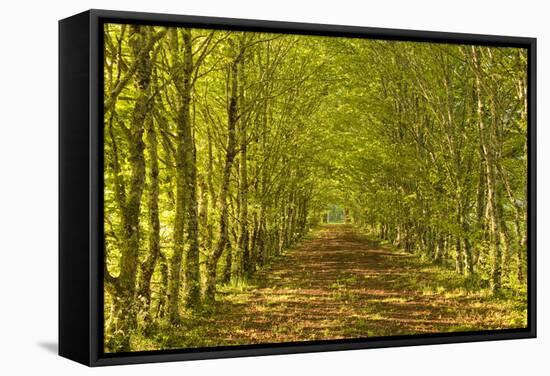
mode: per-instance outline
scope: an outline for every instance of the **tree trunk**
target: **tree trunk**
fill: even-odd
[[[245,275],[250,275],[251,270],[250,265],[249,235],[248,222],[248,182],[247,159],[247,139],[245,122],[240,120],[240,153],[239,176],[239,190],[240,208],[239,219],[240,229],[238,246],[242,257],[242,269]]]
[[[157,308],[156,317],[161,319],[165,317],[166,308],[167,288],[169,281],[168,267],[166,258],[164,254],[160,251],[159,258],[159,266],[160,276],[161,276],[160,280],[158,296],[158,304]]]
[[[219,230],[219,238],[215,248],[208,258],[206,264],[206,282],[204,292],[204,297],[207,302],[211,302],[215,300],[217,266],[219,259],[226,247],[228,240],[228,219],[229,210],[227,202],[229,191],[231,172],[236,152],[236,127],[239,115],[238,102],[239,91],[238,91],[241,54],[239,51],[235,51],[235,55],[231,64],[228,80],[229,94],[227,133],[226,153],[219,197],[219,209],[220,213]],[[231,38],[229,43],[233,44]]]
[[[232,248],[231,242],[228,240],[226,244],[224,266],[222,270],[221,283],[224,284],[228,284],[231,282],[231,278],[233,266],[233,260],[234,254],[233,256],[234,251]]]
[[[482,156],[485,162],[485,167],[488,214],[489,231],[492,245],[490,286],[493,293],[498,293],[501,288],[501,262],[502,254],[500,234],[500,215],[497,204],[496,179],[495,163],[497,163],[494,157],[496,145],[494,144],[492,132],[486,126],[484,122],[482,97],[481,92],[482,88],[481,79],[481,63],[478,48],[473,45],[473,58],[475,66],[476,84],[477,109],[478,123]]]
[[[141,273],[138,291],[138,300],[142,305],[141,309],[144,314],[145,327],[149,325],[151,320],[150,310],[151,296],[151,280],[160,252],[160,238],[159,201],[159,173],[156,131],[154,125],[153,119],[151,117],[148,122],[147,137],[147,147],[149,151],[149,161],[148,165],[149,175],[148,219],[149,225],[149,251],[147,257],[141,266]]]
[[[463,218],[462,223],[463,237],[464,249],[464,261],[465,273],[468,275],[473,275],[475,271],[475,264],[473,254],[472,246],[471,242],[469,238],[470,230],[470,226],[468,223],[466,218]]]
[[[150,90],[150,77],[151,65],[149,53],[141,54],[141,50],[146,47],[148,40],[147,28],[136,25],[132,25],[130,41],[132,54],[137,64],[135,82],[136,80],[137,94],[133,110],[131,126],[128,133],[128,142],[130,170],[130,180],[127,189],[124,193],[124,203],[120,202],[121,206],[121,224],[123,237],[120,264],[120,273],[117,279],[117,293],[114,298],[113,331],[114,335],[109,344],[112,350],[118,352],[130,351],[130,336],[136,325],[136,307],[135,303],[136,281],[140,240],[140,208],[145,179],[145,167],[143,135],[147,116],[147,106]]]
[[[199,236],[198,211],[197,190],[197,174],[195,144],[192,132],[191,113],[192,75],[194,70],[192,52],[192,38],[190,29],[182,29],[183,37],[184,60],[183,63],[183,83],[181,93],[181,103],[180,114],[178,117],[179,122],[180,134],[182,141],[184,164],[183,170],[184,175],[186,199],[186,211],[187,239],[188,247],[185,266],[185,282],[184,297],[186,308],[194,308],[200,305]]]
[[[191,40],[191,33],[189,29],[182,29],[183,55],[183,60],[180,64],[177,57],[176,62],[181,65],[181,69],[174,69],[174,81],[179,98],[176,120],[177,131],[176,154],[176,210],[174,224],[174,251],[171,262],[171,270],[168,308],[170,322],[177,323],[180,319],[180,294],[183,254],[185,250],[184,241],[187,240],[188,249],[185,259],[185,282],[184,297],[185,305],[191,309],[200,304],[199,257],[198,218],[198,209],[196,188],[197,184],[197,178],[194,141],[192,135],[191,112],[191,102],[193,63]],[[180,55],[178,43],[177,29],[173,29],[171,34],[172,50],[176,57]]]

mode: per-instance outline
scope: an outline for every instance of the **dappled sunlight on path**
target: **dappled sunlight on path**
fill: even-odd
[[[507,322],[507,312],[494,301],[478,294],[458,293],[453,290],[443,290],[439,283],[445,279],[441,268],[422,263],[416,256],[395,250],[370,240],[350,225],[326,225],[298,247],[287,252],[257,274],[251,284],[239,290],[229,288],[219,295],[219,303],[206,315],[194,318],[193,323],[186,328],[187,334],[193,337],[193,343],[187,342],[185,333],[175,342],[180,346],[207,346],[353,338],[487,329],[503,327]]]

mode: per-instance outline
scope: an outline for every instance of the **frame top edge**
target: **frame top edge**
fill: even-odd
[[[167,25],[187,25],[191,27],[204,28],[212,27],[221,28],[241,29],[245,31],[270,32],[278,32],[332,36],[352,37],[408,41],[444,43],[492,45],[506,47],[530,48],[535,47],[537,38],[533,37],[469,33],[442,31],[390,28],[352,25],[327,24],[273,20],[265,20],[238,18],[231,18],[212,16],[182,15],[176,14],[97,9],[92,8],[87,11],[97,21],[104,20],[108,22],[122,22]]]

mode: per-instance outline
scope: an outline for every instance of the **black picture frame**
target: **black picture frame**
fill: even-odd
[[[99,10],[90,10],[59,21],[59,355],[90,366],[265,355],[436,344],[528,338],[536,338],[536,43],[534,38],[468,34],[268,21]],[[102,25],[106,22],[117,22],[218,29],[394,40],[518,47],[528,49],[528,291],[528,326],[523,329],[509,329],[460,333],[446,333],[361,339],[253,345],[108,354],[102,352],[103,324],[103,220],[102,216],[103,204],[102,115],[103,96],[102,73]]]

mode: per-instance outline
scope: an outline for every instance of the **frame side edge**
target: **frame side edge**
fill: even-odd
[[[530,333],[535,339],[537,335],[537,234],[537,136],[537,38],[531,38],[528,50],[528,112],[528,173],[528,245],[529,253],[528,266],[529,306],[528,308]]]
[[[58,280],[59,300],[58,313],[59,327],[58,331],[59,355],[84,364],[89,365],[89,322],[88,317],[90,309],[89,300],[89,238],[88,233],[89,213],[87,196],[89,190],[88,171],[89,167],[87,149],[89,136],[88,132],[89,112],[88,106],[89,64],[88,38],[89,34],[89,12],[85,12],[59,21],[59,44],[58,48],[59,90],[59,226],[59,273]]]

